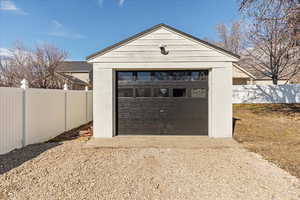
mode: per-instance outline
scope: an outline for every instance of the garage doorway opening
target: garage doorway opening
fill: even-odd
[[[116,135],[208,135],[208,70],[189,71],[116,71],[116,85],[115,89],[116,99]]]

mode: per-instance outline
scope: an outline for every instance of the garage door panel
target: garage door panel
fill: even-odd
[[[176,72],[172,71],[172,73],[156,71],[157,72],[131,72],[116,75],[123,79],[117,81],[117,94],[119,90],[121,94],[117,99],[117,134],[128,134],[133,135],[137,134],[166,135],[208,135],[208,83],[207,78],[202,80],[198,79],[196,81],[192,79],[191,75],[195,78],[195,74],[207,74],[207,72],[194,72],[184,71]],[[129,78],[135,74],[142,74],[144,81],[137,81],[137,77]],[[153,77],[146,77],[146,75],[157,75],[159,80],[153,80]],[[170,74],[176,76],[168,80]],[[182,74],[182,79],[179,75]]]

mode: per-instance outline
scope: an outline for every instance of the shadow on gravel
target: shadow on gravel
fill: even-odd
[[[23,148],[15,150],[3,155],[0,155],[0,175],[4,174],[12,169],[17,167],[30,160],[38,156],[42,153],[50,149],[63,144],[64,140],[65,141],[73,140],[82,138],[80,139],[88,140],[91,136],[92,129],[91,131],[92,122],[87,124],[86,124],[79,127],[63,133],[56,137],[44,143],[29,145]],[[83,131],[83,135],[80,135],[80,131]]]
[[[41,144],[36,144],[27,146],[21,149],[14,150],[6,154],[2,155],[0,155],[0,175],[1,175],[9,171],[38,156],[42,153],[48,150],[57,146],[61,145],[61,143],[39,143]]]

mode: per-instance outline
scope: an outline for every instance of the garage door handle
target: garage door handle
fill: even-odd
[[[164,111],[165,110],[160,110],[160,113],[163,113]]]

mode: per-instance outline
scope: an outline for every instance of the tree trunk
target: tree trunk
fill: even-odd
[[[278,85],[278,77],[277,76],[273,76],[272,79],[274,85]]]

